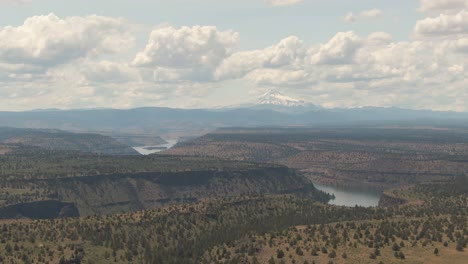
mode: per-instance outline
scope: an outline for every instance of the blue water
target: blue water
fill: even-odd
[[[357,205],[365,207],[377,207],[382,191],[374,189],[368,188],[356,188],[350,187],[334,186],[319,184],[314,183],[314,186],[318,189],[327,193],[335,195],[335,199],[330,201],[329,204],[343,206],[353,207]]]
[[[169,149],[173,147],[178,141],[179,140],[165,140],[169,143],[161,145],[159,145],[153,146],[155,145],[148,146],[134,147],[134,149],[143,155],[149,155],[151,154],[160,152],[166,150],[164,149],[148,149],[146,148],[157,147],[166,147],[166,149]]]

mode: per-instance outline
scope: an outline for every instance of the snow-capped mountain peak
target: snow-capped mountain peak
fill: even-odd
[[[277,91],[271,90],[258,97],[257,102],[257,104],[264,105],[275,105],[292,107],[293,106],[302,106],[306,103],[302,100],[297,99],[289,97]]]

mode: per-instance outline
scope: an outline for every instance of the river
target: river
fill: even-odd
[[[343,206],[353,207],[357,205],[365,207],[377,207],[382,192],[383,191],[369,188],[358,188],[326,185],[314,183],[314,186],[318,189],[327,193],[335,195],[335,199],[330,201],[329,204]]]
[[[147,155],[163,151],[171,148],[176,144],[177,144],[178,140],[165,140],[169,143],[165,144],[159,145],[146,146],[134,147],[134,149],[143,155]]]
[[[314,186],[318,189],[327,193],[335,195],[335,199],[330,201],[329,204],[343,206],[353,207],[357,205],[365,207],[377,207],[382,191],[370,188],[365,188],[347,187],[327,185],[322,184],[314,183]],[[155,146],[148,146],[134,147],[134,149],[143,155],[147,155],[163,151],[172,147],[177,144],[178,140],[165,140],[169,143]]]

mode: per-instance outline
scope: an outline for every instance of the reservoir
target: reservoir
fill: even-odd
[[[364,207],[374,207],[378,206],[379,200],[383,191],[369,188],[363,188],[336,186],[327,185],[319,184],[314,183],[314,186],[318,189],[324,192],[334,195],[335,199],[329,201],[329,204],[343,206],[353,207],[357,205]]]
[[[177,145],[178,140],[165,140],[169,143],[165,144],[159,145],[146,146],[134,147],[134,149],[143,155],[148,155],[166,150],[172,148],[176,143]]]

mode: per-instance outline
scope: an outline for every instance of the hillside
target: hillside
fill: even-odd
[[[84,152],[114,155],[134,155],[138,154],[137,152],[127,145],[109,137],[97,134],[79,133],[74,133],[58,130],[30,129],[0,127],[0,143],[7,144],[16,144],[39,147],[52,150],[68,150]]]
[[[343,127],[339,128],[270,128],[254,129],[242,128],[222,129],[193,140],[180,143],[163,154],[202,156],[213,156],[236,160],[278,163],[301,171],[315,181],[326,183],[346,185],[370,185],[383,188],[440,179],[455,177],[466,174],[468,170],[468,131],[461,129],[441,128],[436,129],[424,128],[373,128]]]
[[[423,204],[382,208],[350,208],[330,206],[311,202],[307,199],[288,196],[235,197],[202,200],[195,203],[176,205],[133,213],[42,221],[19,220],[15,222],[3,221],[0,235],[9,239],[2,246],[5,250],[0,251],[0,259],[7,262],[19,263],[18,259],[38,262],[67,263],[240,263],[256,264],[261,263],[430,263],[463,263],[467,256],[466,246],[468,241],[467,194],[450,194],[451,187],[445,183],[433,183],[447,195],[424,200]],[[432,191],[419,185],[406,190],[403,194],[429,198]]]
[[[166,144],[168,143],[167,141],[158,136],[149,135],[129,134],[110,134],[110,138],[111,137],[122,143],[132,147],[147,146],[154,146]]]
[[[0,155],[3,155],[9,152],[10,150],[11,149],[7,146],[4,146],[0,145]]]
[[[52,218],[61,215],[64,208],[72,212],[77,211],[79,215],[108,214],[155,208],[171,204],[189,203],[198,201],[205,198],[289,194],[327,202],[329,196],[316,190],[306,178],[292,170],[283,166],[221,160],[212,158],[179,157],[171,156],[109,156],[82,154],[74,152],[49,151],[20,147],[0,157],[0,192],[0,218],[13,218],[17,217],[38,218],[34,211],[29,212],[22,207],[51,208],[47,218]],[[58,202],[53,207],[49,207],[51,202]]]
[[[465,187],[454,187],[460,184],[466,183],[468,178],[462,177],[455,182],[449,181],[417,185],[407,188],[395,189],[396,198],[405,199],[418,199],[421,203],[415,204],[410,202],[405,205],[376,209],[374,216],[362,221],[346,220],[335,222],[331,219],[327,224],[308,224],[304,221],[302,225],[297,225],[284,230],[245,237],[234,242],[219,245],[214,247],[203,255],[203,263],[233,263],[233,259],[239,263],[366,263],[451,263],[460,264],[465,263],[468,256],[466,248],[468,241],[468,223],[466,203],[468,202],[468,192]],[[377,216],[384,212],[389,216],[382,218]],[[360,214],[354,207],[356,216]],[[459,192],[451,192],[455,188]]]
[[[268,128],[264,129],[229,129],[181,144],[172,151],[185,151],[193,157],[163,154],[144,156],[112,156],[70,151],[61,151],[21,145],[8,145],[8,151],[0,157],[0,220],[0,235],[5,242],[0,244],[0,262],[13,263],[205,263],[370,263],[464,263],[468,238],[468,197],[465,155],[468,138],[464,132],[386,129],[326,130]],[[270,162],[296,161],[292,158],[305,152],[320,155],[299,165],[328,166],[347,175],[365,177],[367,183],[375,183],[380,168],[387,187],[395,180],[398,185],[411,180],[420,183],[386,191],[387,201],[377,208],[343,207],[324,204],[331,197],[316,190],[310,180],[296,170]],[[398,178],[382,165],[390,157],[399,170],[419,169],[417,173]],[[378,162],[359,174],[353,174],[339,166],[363,166],[368,160],[362,158],[363,152]],[[432,162],[420,167],[402,165],[405,159],[425,161],[424,157],[432,157]]]

